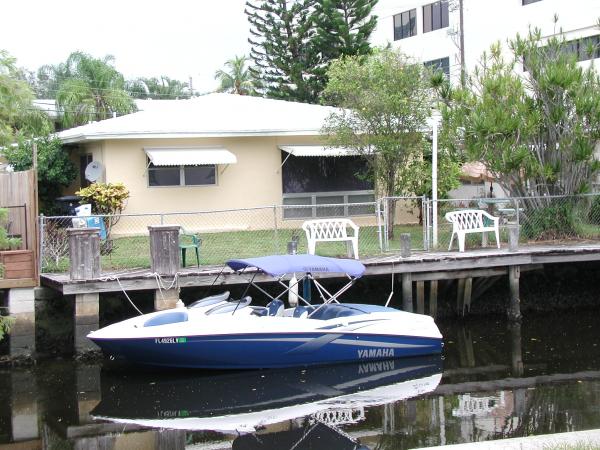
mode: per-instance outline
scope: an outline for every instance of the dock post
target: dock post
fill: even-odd
[[[472,295],[472,290],[473,278],[470,277],[465,279],[464,290],[463,308],[462,313],[463,317],[465,314],[465,310],[470,311]]]
[[[403,310],[409,312],[413,312],[412,287],[412,277],[411,273],[402,273],[401,280],[402,278],[402,290],[403,306]]]
[[[508,316],[509,320],[517,321],[522,318],[520,307],[519,279],[520,277],[520,266],[509,266],[508,271],[509,280],[510,296],[510,301],[508,311]]]
[[[69,247],[70,273],[71,280],[88,280],[100,277],[100,228],[67,228]]]
[[[15,319],[9,334],[9,349],[11,357],[30,357],[36,351],[35,338],[35,299],[34,288],[12,288],[8,290],[8,314]]]
[[[75,280],[92,280],[100,277],[100,241],[99,228],[70,228],[67,230],[69,243],[70,269],[70,279]],[[99,328],[99,292],[75,294],[74,321],[74,345],[76,353],[98,350],[97,346],[86,337],[88,333]]]
[[[416,293],[417,313],[420,314],[424,314],[425,312],[425,298],[424,285],[424,281],[417,281],[416,284]]]
[[[400,242],[401,256],[402,258],[406,258],[411,256],[411,237],[410,233],[401,233],[400,236]]]
[[[464,302],[465,284],[465,280],[464,278],[461,278],[457,279],[457,305],[456,307],[457,315],[462,313],[463,317],[464,315]]]
[[[152,225],[148,227],[150,238],[151,271],[161,276],[170,276],[175,277],[180,269],[180,258],[179,239],[180,225]],[[179,298],[179,293],[176,286],[167,290],[155,289],[154,304],[155,310],[161,310],[174,308]]]
[[[437,308],[438,286],[438,281],[433,279],[430,283],[429,300],[429,311],[431,317],[436,318],[437,316]]]

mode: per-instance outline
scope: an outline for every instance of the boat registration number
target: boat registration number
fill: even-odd
[[[177,344],[184,343],[188,342],[186,337],[168,337],[166,338],[155,338],[155,343],[160,344]]]

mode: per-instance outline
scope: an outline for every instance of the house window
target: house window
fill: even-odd
[[[180,166],[155,166],[151,163],[148,164],[148,183],[150,187],[163,186],[191,186],[216,185],[216,165],[204,165],[190,166],[186,165]]]
[[[417,35],[416,28],[416,9],[412,9],[412,10],[404,12],[400,14],[394,15],[394,40],[398,40],[407,38],[413,36]]]
[[[522,5],[526,5],[534,3],[541,1],[542,0],[522,0]]]
[[[449,25],[449,13],[447,0],[444,0],[429,4],[423,6],[423,31],[424,33],[448,27]]]
[[[81,154],[80,157],[80,165],[79,169],[80,175],[80,184],[81,188],[84,188],[90,185],[90,183],[85,177],[85,171],[87,167],[93,160],[93,155],[91,154]]]
[[[309,156],[291,156],[282,151],[282,162],[285,161],[282,168],[283,204],[290,207],[284,208],[284,219],[362,215],[373,214],[375,205],[352,205],[352,203],[365,203],[374,202],[373,183],[365,177],[367,170],[366,163],[362,157],[356,156],[323,157]]]
[[[449,63],[449,57],[445,57],[443,58],[437,59],[424,62],[424,66],[430,69],[435,72],[440,71],[444,73],[448,79],[450,74]]]

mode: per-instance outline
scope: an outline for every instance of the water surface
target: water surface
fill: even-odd
[[[171,449],[195,448],[220,449],[401,449],[600,428],[600,351],[597,327],[598,309],[552,315],[528,315],[521,325],[511,325],[501,318],[474,319],[439,323],[445,342],[443,358],[432,357],[303,369],[231,372],[141,370],[109,362],[87,364],[64,360],[49,360],[29,369],[0,370],[0,446],[17,442],[24,448],[128,448]]]

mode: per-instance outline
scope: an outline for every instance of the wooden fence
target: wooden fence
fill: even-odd
[[[38,210],[37,177],[35,170],[17,172],[6,172],[0,173],[0,208],[8,208],[9,214],[9,221],[8,232],[10,236],[22,238],[21,248],[11,251],[0,251],[0,260],[5,266],[4,279],[0,279],[0,288],[25,287],[39,285],[38,260],[38,231],[37,222]]]

